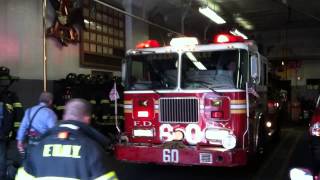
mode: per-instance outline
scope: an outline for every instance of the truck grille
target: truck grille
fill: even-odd
[[[199,100],[195,98],[160,98],[160,122],[173,123],[193,123],[198,122],[199,114]]]

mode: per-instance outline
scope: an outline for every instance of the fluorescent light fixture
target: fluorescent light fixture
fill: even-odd
[[[244,39],[248,39],[248,37],[244,34],[238,30],[236,29],[232,30],[231,29],[230,33],[236,36],[240,36]]]
[[[187,52],[186,54],[187,56],[192,62],[199,70],[207,70],[207,69],[201,62],[197,60],[195,56],[190,52]]]
[[[235,17],[235,21],[244,28],[248,30],[250,30],[254,29],[254,26],[247,20],[239,16],[237,17]]]
[[[199,44],[198,39],[194,37],[182,37],[178,38],[174,38],[170,41],[170,45],[176,47],[190,46],[194,46]]]
[[[134,130],[133,131],[133,135],[137,137],[153,137],[154,134],[152,129],[136,129]]]
[[[213,21],[218,24],[224,24],[227,22],[215,12],[210,8],[208,7],[200,7],[199,10],[200,14],[201,13]]]

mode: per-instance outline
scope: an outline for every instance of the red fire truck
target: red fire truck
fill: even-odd
[[[123,78],[125,86],[124,97],[124,130],[121,143],[117,144],[115,152],[117,159],[131,162],[185,165],[234,166],[245,165],[250,154],[255,154],[262,150],[266,137],[272,124],[267,118],[267,59],[260,55],[257,47],[253,41],[247,41],[238,36],[227,34],[218,34],[211,44],[199,45],[196,38],[188,37],[175,38],[171,40],[170,46],[161,47],[157,41],[151,40],[138,44],[136,49],[128,51],[123,64]]]

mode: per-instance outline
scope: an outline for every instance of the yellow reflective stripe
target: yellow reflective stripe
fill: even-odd
[[[56,109],[59,110],[64,110],[64,106],[57,106]]]
[[[81,179],[72,178],[62,177],[48,176],[46,177],[40,177],[35,179],[38,180],[79,180]]]
[[[131,100],[126,100],[125,99],[124,104],[128,105],[132,105],[133,103],[133,101]]]
[[[115,172],[113,171],[110,172],[105,174],[101,176],[94,179],[95,180],[118,180],[118,179]]]
[[[15,128],[20,127],[20,124],[22,123],[18,122],[14,122],[14,126]]]
[[[245,114],[246,112],[246,110],[244,109],[233,109],[235,110],[230,110],[230,113],[233,114]]]
[[[17,174],[15,178],[15,180],[34,180],[35,178],[35,177],[27,173],[24,169],[25,168],[19,168]]]
[[[96,100],[90,100],[91,105],[92,104],[96,104]]]
[[[106,104],[110,103],[110,101],[106,99],[104,99],[100,101],[100,104]]]
[[[6,104],[6,108],[7,106],[8,111],[13,111],[13,106],[10,104]]]
[[[245,104],[246,102],[246,100],[231,100],[231,104]]]
[[[23,107],[21,103],[19,102],[15,102],[17,103],[13,103],[13,107],[16,108],[22,108]]]

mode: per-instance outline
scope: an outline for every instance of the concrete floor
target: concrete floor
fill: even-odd
[[[115,158],[111,156],[111,165],[118,175],[120,180],[133,180],[137,179],[142,180],[181,180],[179,179],[188,180],[200,179],[221,180],[231,180],[235,179],[240,180],[246,180],[250,179],[257,180],[283,180],[288,179],[289,170],[293,167],[303,167],[310,168],[312,167],[311,160],[311,153],[309,149],[307,131],[307,127],[304,125],[296,125],[284,128],[282,131],[280,140],[270,145],[263,159],[256,166],[252,166],[231,168],[204,167],[198,166],[190,167],[168,166],[164,166],[152,164],[138,164],[122,162],[115,160]],[[14,150],[15,144],[13,141],[9,153],[9,159],[15,159],[19,156],[18,152]]]
[[[221,180],[231,180],[235,179],[240,180],[246,180],[250,179],[257,180],[283,180],[288,179],[289,170],[293,167],[302,167],[311,168],[311,153],[308,147],[307,128],[305,127],[296,126],[283,129],[280,141],[275,143],[270,146],[262,161],[257,166],[253,166],[233,168],[200,167],[199,166],[191,167],[165,166],[150,164],[136,164],[120,162],[113,159],[115,169],[118,175],[120,180],[131,180],[135,179],[144,180],[175,180],[179,179],[188,180],[200,179]]]

